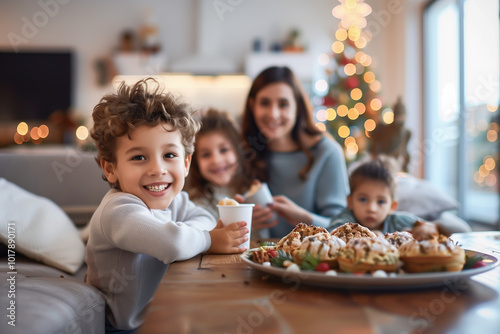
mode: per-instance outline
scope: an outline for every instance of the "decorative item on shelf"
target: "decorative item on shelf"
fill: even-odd
[[[134,52],[136,49],[135,44],[136,44],[135,40],[135,36],[134,32],[130,30],[127,30],[122,33],[120,38],[119,43],[117,50],[118,52],[125,53]]]
[[[252,47],[253,52],[261,52],[262,50],[262,40],[259,38],[255,38],[253,42]]]
[[[382,113],[382,117],[377,124],[376,128],[371,133],[370,151],[372,155],[388,155],[396,158],[399,165],[400,170],[404,172],[408,172],[408,168],[410,157],[407,148],[407,146],[411,136],[411,131],[405,127],[406,113],[406,109],[400,96],[397,100],[392,109],[388,108],[385,108]]]
[[[303,45],[301,45],[299,39],[300,35],[300,31],[297,29],[293,29],[289,34],[286,40],[282,49],[283,52],[303,52],[305,49]]]
[[[362,29],[366,27],[366,16],[371,13],[371,7],[362,0],[339,0],[340,4],[332,10],[332,15],[340,20],[335,35],[335,41],[331,47],[331,52],[322,54],[318,58],[318,62],[325,70],[324,77],[315,82],[315,91],[317,95],[314,99],[316,109],[317,127],[324,131],[329,131],[342,146],[348,163],[357,159],[364,154],[371,139],[371,134],[379,123],[383,103],[378,94],[381,90],[381,84],[376,78],[375,73],[371,70],[372,58],[362,50],[371,38],[371,33]]]
[[[155,17],[150,10],[146,14],[146,18],[144,23],[141,26],[139,30],[140,45],[140,51],[149,53],[153,54],[158,53],[161,49],[159,38],[159,30],[157,25]]]
[[[273,52],[281,52],[282,50],[282,46],[280,42],[274,41],[276,42],[272,42],[270,46],[270,51]]]
[[[113,56],[113,61],[117,74],[124,75],[155,75],[164,71],[167,61],[166,55],[161,50],[159,30],[157,25],[155,16],[151,12],[147,12],[143,23],[138,29],[137,35],[129,30],[123,32],[120,39],[118,48]]]

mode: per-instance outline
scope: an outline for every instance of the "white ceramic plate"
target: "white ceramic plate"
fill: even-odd
[[[250,252],[258,249],[257,248],[244,252],[241,256],[243,261],[253,268],[259,271],[280,277],[284,283],[291,283],[324,286],[328,287],[370,290],[377,289],[407,289],[422,288],[445,285],[465,285],[463,280],[470,277],[493,269],[499,265],[499,259],[489,254],[464,249],[468,256],[481,255],[485,257],[486,266],[478,268],[463,270],[459,272],[445,272],[405,274],[399,274],[389,277],[374,277],[371,275],[357,275],[346,273],[339,273],[335,276],[327,275],[323,273],[310,271],[292,272],[280,267],[266,266],[254,262],[249,259]]]

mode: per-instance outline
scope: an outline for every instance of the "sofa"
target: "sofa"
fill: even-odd
[[[84,152],[74,147],[40,147],[0,149],[0,306],[3,311],[0,326],[0,333],[104,333],[105,303],[99,291],[84,282],[86,267],[84,262],[85,246],[81,233],[109,187],[101,178],[102,173],[94,159],[96,152]]]

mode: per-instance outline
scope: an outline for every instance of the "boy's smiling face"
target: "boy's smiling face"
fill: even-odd
[[[139,126],[131,132],[130,139],[127,135],[117,138],[116,147],[116,163],[101,161],[101,165],[109,182],[114,183],[118,182],[122,191],[137,196],[151,209],[166,209],[171,203],[173,199],[182,189],[189,170],[191,155],[186,158],[180,130],[171,131],[171,125],[164,123],[153,127]]]
[[[382,225],[388,214],[392,211],[396,210],[398,203],[392,199],[391,193],[389,187],[382,181],[365,179],[357,185],[353,193],[347,197],[348,204],[348,208],[352,211],[354,216],[358,223],[370,229],[380,230],[384,227]]]

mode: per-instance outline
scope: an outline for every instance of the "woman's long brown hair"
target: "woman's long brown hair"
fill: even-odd
[[[299,81],[288,67],[278,67],[276,66],[267,68],[256,77],[251,87],[246,102],[242,122],[242,132],[246,155],[251,167],[252,171],[259,180],[263,181],[267,181],[267,172],[266,157],[269,153],[266,139],[257,126],[255,120],[251,105],[259,91],[266,86],[273,83],[285,83],[291,87],[294,95],[297,107],[296,121],[291,134],[293,140],[306,155],[308,158],[308,164],[299,172],[299,176],[304,180],[313,163],[313,157],[309,149],[300,139],[300,131],[312,136],[322,134],[316,127],[314,123],[312,106],[308,97]]]

